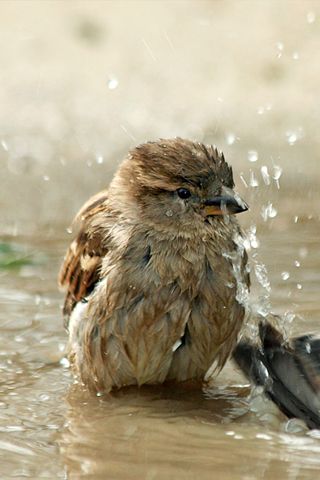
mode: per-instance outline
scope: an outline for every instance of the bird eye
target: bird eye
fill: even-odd
[[[184,188],[179,188],[177,191],[178,196],[182,199],[186,199],[190,197],[191,196],[191,192],[188,189]]]

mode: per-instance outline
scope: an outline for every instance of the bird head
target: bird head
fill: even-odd
[[[177,138],[145,143],[134,148],[120,167],[111,185],[111,191],[120,193],[122,204],[128,215],[130,209],[138,214],[140,219],[150,225],[159,226],[163,229],[173,228],[181,232],[196,228],[205,222],[211,223],[224,221],[226,217],[246,211],[249,207],[234,190],[234,185],[232,169],[215,147]]]

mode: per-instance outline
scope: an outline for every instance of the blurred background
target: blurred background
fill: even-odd
[[[303,424],[288,421],[256,391],[247,399],[246,381],[229,363],[207,393],[149,389],[115,394],[106,400],[88,395],[74,381],[63,353],[67,339],[60,310],[64,296],[57,290],[56,277],[64,253],[71,238],[69,226],[78,208],[92,194],[107,186],[120,161],[135,144],[161,137],[179,136],[217,145],[232,165],[237,188],[251,208],[249,212],[238,217],[246,232],[251,266],[251,309],[265,315],[271,310],[280,314],[278,327],[290,334],[319,330],[320,240],[320,100],[320,1],[266,0],[215,1],[189,0],[40,1],[0,0],[0,360],[0,436],[1,478],[69,478],[153,480],[174,479],[212,479],[212,472],[225,480],[317,479],[320,466],[319,431],[306,433]]]
[[[0,155],[2,184],[0,195],[0,228],[5,233],[31,233],[40,229],[44,234],[69,222],[82,201],[92,193],[107,185],[113,172],[129,148],[141,142],[162,137],[180,136],[217,145],[233,165],[238,188],[244,188],[239,176],[242,172],[247,184],[264,183],[260,168],[265,166],[272,177],[274,164],[282,168],[281,187],[286,189],[286,204],[290,202],[292,190],[297,210],[317,210],[320,171],[319,164],[319,142],[320,5],[318,1],[153,1],[3,1],[0,6],[1,75],[0,104]],[[256,186],[252,187],[256,204],[264,194],[272,200],[273,190],[262,191]]]

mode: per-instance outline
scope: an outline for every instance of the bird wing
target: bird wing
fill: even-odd
[[[70,245],[67,251],[59,273],[58,280],[59,286],[67,290],[63,309],[63,313],[67,321],[76,303],[87,296],[93,289],[100,277],[100,269],[103,257],[107,253],[101,228],[101,222],[97,221],[99,216],[103,216],[106,211],[108,195],[107,191],[105,190],[90,198],[83,206],[75,217],[74,222],[78,228],[78,232],[75,238]]]
[[[258,385],[263,386],[266,394],[289,418],[296,417],[305,421],[309,428],[320,428],[320,341],[316,336],[306,335],[294,339],[290,344],[285,341],[281,333],[274,328],[269,322],[260,323],[260,331],[261,347],[251,343],[249,339],[240,340],[233,353],[233,358],[248,378]]]

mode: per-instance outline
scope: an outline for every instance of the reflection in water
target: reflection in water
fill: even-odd
[[[208,463],[213,465],[211,461],[215,440],[211,433],[213,427],[222,433],[217,434],[227,439],[223,432],[230,429],[228,424],[240,417],[246,412],[248,408],[241,408],[241,400],[235,392],[227,398],[207,399],[199,392],[151,388],[133,389],[117,393],[105,399],[98,399],[82,395],[78,386],[69,391],[70,409],[68,413],[68,428],[62,437],[62,450],[70,474],[83,473],[103,476],[107,471],[111,478],[164,478],[171,475],[173,479],[185,472],[188,478],[193,478],[195,466],[204,465],[203,472],[207,470]]]
[[[172,392],[158,391],[152,388],[123,392],[104,400],[82,396],[78,386],[69,391],[70,409],[68,413],[68,426],[61,439],[61,448],[69,478],[76,478],[80,475],[97,478],[153,478],[157,479],[166,478],[212,478],[213,474],[218,478],[298,478],[301,473],[306,474],[309,469],[312,478],[312,469],[320,467],[320,460],[316,457],[320,451],[320,445],[306,436],[295,436],[279,433],[279,422],[277,429],[259,425],[254,417],[246,414],[247,408],[241,405],[241,388],[235,389],[224,399],[205,399],[200,393]],[[306,462],[302,469],[301,458]]]

